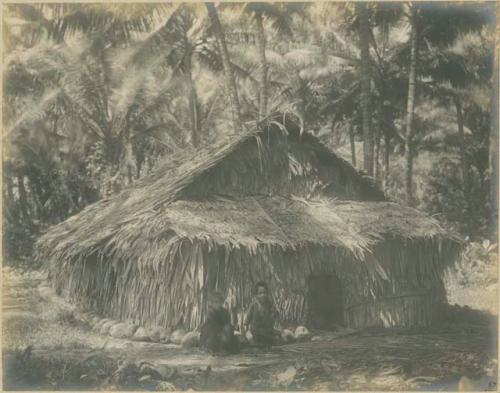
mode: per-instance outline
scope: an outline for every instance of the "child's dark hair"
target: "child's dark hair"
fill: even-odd
[[[260,281],[256,283],[254,289],[255,293],[259,292],[258,291],[258,288],[261,287],[265,289],[267,293],[268,292],[269,292],[268,286],[266,282],[262,281]]]

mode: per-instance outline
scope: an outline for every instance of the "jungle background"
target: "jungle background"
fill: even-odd
[[[19,282],[40,273],[31,258],[32,246],[41,233],[98,200],[117,192],[152,171],[161,158],[247,132],[276,112],[297,118],[303,131],[313,133],[358,168],[374,178],[390,199],[418,209],[439,219],[442,225],[459,234],[466,243],[462,257],[446,277],[449,302],[497,313],[497,278],[498,100],[498,59],[495,55],[496,30],[495,3],[402,3],[317,3],[126,4],[3,4],[3,265]]]

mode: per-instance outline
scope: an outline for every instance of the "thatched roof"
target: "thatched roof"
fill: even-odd
[[[199,240],[214,244],[252,249],[265,244],[287,248],[295,248],[310,244],[332,246],[348,250],[360,257],[380,240],[391,238],[440,238],[447,235],[437,222],[414,209],[405,208],[392,202],[353,202],[329,200],[308,201],[301,199],[278,196],[253,196],[233,198],[229,197],[214,196],[200,200],[178,200],[165,205],[157,211],[150,210],[134,216],[118,225],[94,228],[91,234],[85,224],[73,226],[70,222],[55,228],[44,237],[39,249],[43,254],[58,258],[76,258],[81,255],[88,255],[98,248],[102,251],[129,257],[146,263],[162,257],[161,246],[179,239]]]
[[[35,255],[40,260],[65,260],[88,256],[93,252],[119,252],[123,257],[138,258],[160,258],[161,243],[180,238],[204,239],[210,242],[253,248],[259,243],[291,248],[310,243],[344,248],[359,255],[379,240],[387,237],[410,238],[443,237],[447,235],[437,222],[417,211],[388,202],[343,202],[329,199],[327,193],[314,202],[289,196],[287,185],[290,181],[289,158],[289,141],[306,143],[315,154],[314,159],[324,166],[335,165],[341,167],[341,175],[350,177],[356,189],[370,194],[370,199],[384,201],[384,195],[372,182],[310,135],[299,137],[292,124],[287,138],[282,136],[282,127],[272,126],[265,130],[240,136],[230,143],[225,142],[198,150],[190,157],[180,153],[164,161],[154,173],[114,196],[91,205],[78,214],[55,226],[38,240]]]

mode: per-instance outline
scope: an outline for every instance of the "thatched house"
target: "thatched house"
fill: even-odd
[[[37,242],[36,257],[48,263],[51,280],[58,293],[105,316],[147,325],[175,326],[181,321],[186,328],[195,328],[205,319],[207,291],[214,289],[223,292],[234,317],[241,314],[251,300],[253,283],[261,279],[269,283],[274,301],[284,323],[308,323],[313,326],[326,327],[336,324],[357,327],[377,325],[390,326],[405,326],[431,323],[446,300],[441,277],[444,267],[455,259],[459,246],[458,241],[446,233],[435,220],[415,210],[387,201],[383,193],[371,181],[309,134],[300,135],[294,123],[272,122],[258,131],[236,138],[232,143],[200,149],[191,157],[177,155],[163,163],[153,174],[118,194],[94,204],[49,231]]]

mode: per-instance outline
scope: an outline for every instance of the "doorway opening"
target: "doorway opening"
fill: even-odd
[[[311,327],[323,330],[334,330],[336,327],[344,325],[343,317],[342,296],[342,290],[340,281],[336,274],[325,274],[321,275],[313,275],[309,276],[307,281],[308,289],[307,304],[308,302],[308,322]]]

